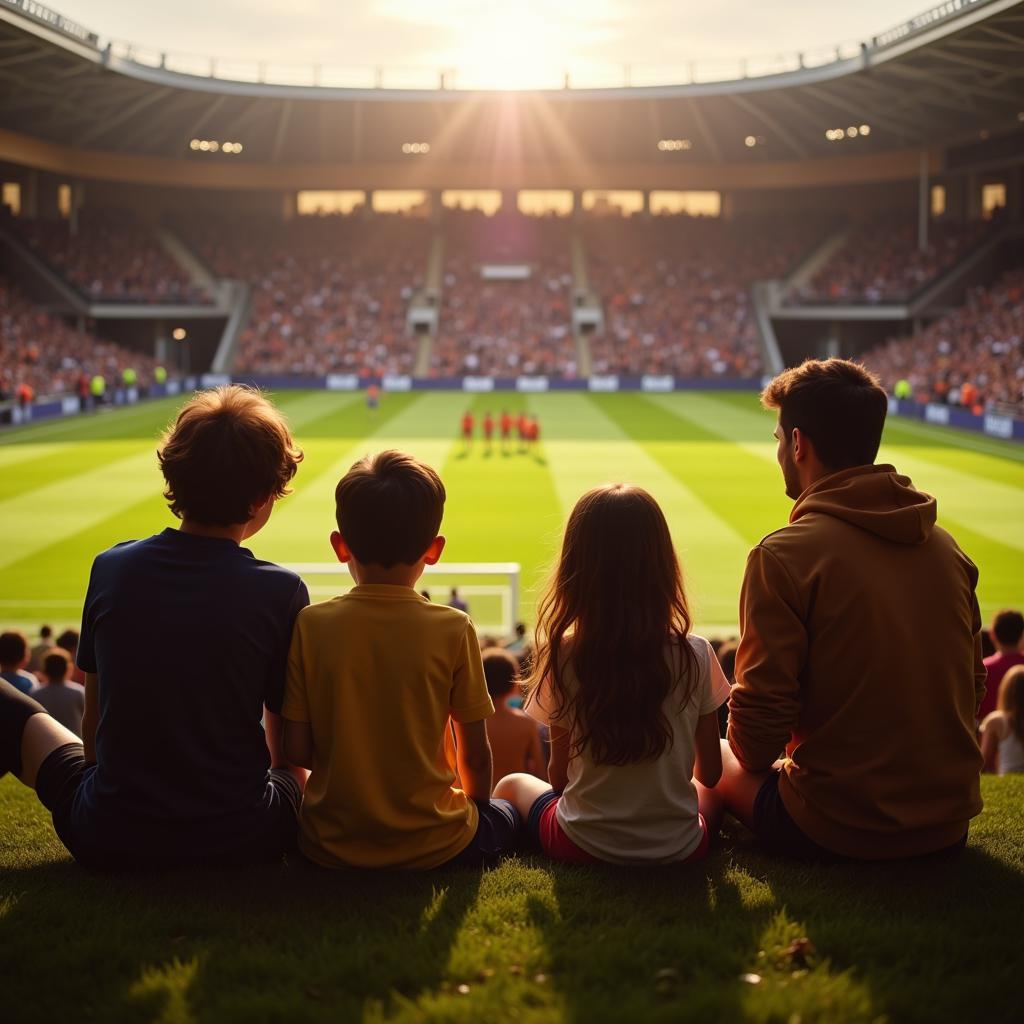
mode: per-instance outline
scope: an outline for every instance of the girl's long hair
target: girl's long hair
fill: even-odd
[[[1012,731],[1024,742],[1024,665],[1018,665],[1007,671],[1000,684],[998,692],[997,705],[998,709],[1007,715]]]
[[[559,560],[538,607],[537,649],[527,687],[532,697],[545,678],[549,681],[555,705],[551,717],[564,717],[572,739],[571,754],[577,757],[585,748],[595,763],[624,765],[658,758],[672,745],[672,730],[663,710],[666,699],[677,686],[680,708],[690,700],[697,680],[697,659],[687,639],[692,624],[677,559],[665,517],[652,495],[640,488],[621,484],[598,487],[582,495],[569,517]],[[571,669],[572,686],[567,685],[567,669]]]

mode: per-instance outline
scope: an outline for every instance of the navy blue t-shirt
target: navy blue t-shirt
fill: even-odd
[[[274,712],[281,708],[291,630],[299,610],[310,603],[306,586],[294,572],[258,559],[229,539],[200,537],[169,528],[148,539],[120,544],[100,554],[93,563],[76,663],[84,671],[98,674],[97,766],[82,783],[75,816],[102,846],[104,832],[118,833],[130,820],[199,825],[200,843],[234,827],[265,800],[270,759],[261,722],[264,702]]]

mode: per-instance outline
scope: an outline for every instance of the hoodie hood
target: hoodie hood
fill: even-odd
[[[936,522],[936,499],[915,489],[908,477],[898,474],[892,465],[872,465],[852,468],[821,478],[803,492],[794,506],[790,518],[791,524],[811,513],[828,515],[842,520],[891,542],[911,545],[921,543],[929,537]]]

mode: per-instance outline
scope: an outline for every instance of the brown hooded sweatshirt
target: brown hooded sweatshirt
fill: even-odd
[[[979,572],[946,531],[936,526],[936,502],[888,465],[855,467],[817,480],[795,503],[788,526],[766,537],[749,555],[740,600],[742,638],[736,660],[737,681],[730,699],[729,743],[742,765],[750,771],[766,771],[786,748],[779,793],[794,822],[812,840],[837,854],[869,860],[923,855],[957,843],[981,808],[979,777],[982,761],[975,735],[975,716],[985,691],[980,636],[981,622],[975,590]]]

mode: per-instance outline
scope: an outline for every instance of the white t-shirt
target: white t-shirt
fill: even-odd
[[[692,779],[695,760],[694,739],[698,718],[716,711],[729,697],[730,686],[707,640],[692,634],[687,638],[696,656],[699,677],[687,705],[681,709],[675,689],[667,697],[663,710],[672,732],[672,744],[658,759],[625,765],[594,764],[586,750],[568,760],[568,781],[556,809],[557,820],[565,833],[580,848],[603,861],[620,864],[667,863],[685,860],[699,846],[702,836],[698,818],[698,798]],[[549,685],[545,680],[525,708],[536,720],[551,724],[560,722]]]
[[[1024,773],[1024,743],[1012,728],[1005,712],[997,710],[988,714],[980,726],[983,734],[988,728],[995,729],[995,734],[998,738],[998,774]]]

